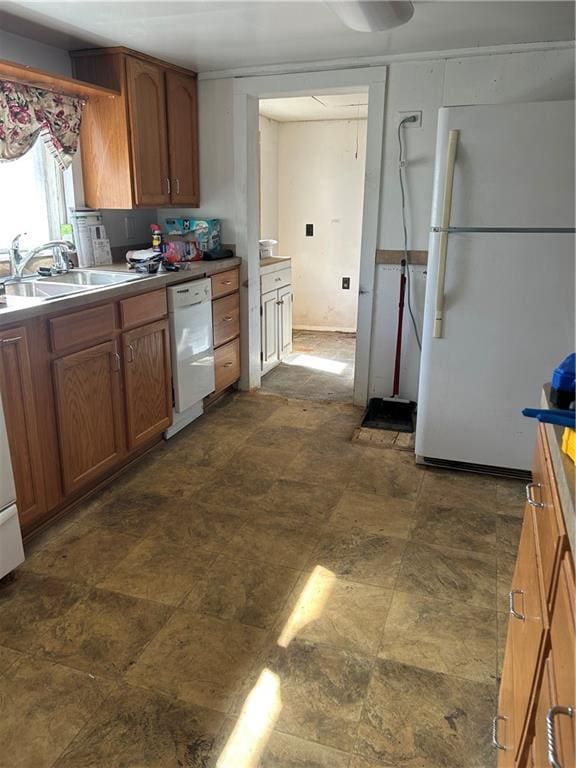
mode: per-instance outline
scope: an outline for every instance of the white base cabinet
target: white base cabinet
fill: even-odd
[[[293,304],[291,277],[291,269],[281,262],[272,266],[267,269],[263,268],[261,272],[261,368],[263,373],[267,372],[292,352],[292,302]]]

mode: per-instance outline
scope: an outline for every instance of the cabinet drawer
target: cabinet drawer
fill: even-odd
[[[239,294],[237,293],[214,301],[212,306],[213,312],[214,347],[217,347],[239,336],[240,329],[239,322]]]
[[[237,268],[212,275],[211,280],[212,300],[228,294],[238,291],[239,287],[239,270]]]
[[[261,276],[261,292],[263,293],[283,287],[291,284],[291,268],[286,268],[276,272],[268,273]]]
[[[96,342],[105,340],[112,337],[116,328],[115,312],[113,303],[104,305],[49,319],[49,328],[52,350],[55,354],[69,349],[89,346]]]
[[[555,489],[556,484],[549,454],[544,425],[539,425],[533,467],[533,482],[527,488],[529,505],[533,507],[535,524],[537,533],[539,556],[546,598],[549,602],[560,554],[562,541],[565,531],[560,504]]]
[[[238,380],[240,376],[240,341],[237,339],[215,350],[215,392],[217,393],[228,387]]]
[[[156,320],[163,318],[167,315],[167,301],[165,289],[161,289],[136,296],[120,301],[120,309],[121,325],[123,329],[134,327]]]

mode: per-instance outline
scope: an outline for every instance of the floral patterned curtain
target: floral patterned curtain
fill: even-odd
[[[82,99],[63,95],[31,86],[14,82],[0,80],[0,161],[12,160],[22,156],[31,149],[39,136],[45,140],[59,166],[64,169],[69,166],[77,149],[80,129],[82,108],[84,103]]]

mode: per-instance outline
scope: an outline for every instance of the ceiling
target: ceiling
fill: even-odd
[[[368,93],[357,93],[355,94],[336,94],[286,98],[264,99],[260,100],[259,105],[260,114],[277,121],[283,122],[352,119],[366,119],[368,111]]]
[[[39,0],[16,2],[0,0],[0,23],[3,29],[68,49],[95,46],[124,45],[200,72],[276,64],[297,63],[514,43],[569,40],[574,38],[574,2],[474,1],[446,2],[442,0],[416,1],[414,17],[406,24],[388,32],[372,33],[354,32],[345,27],[328,5],[320,0],[251,0],[247,2],[224,0],[192,0],[176,2],[170,0],[102,2],[98,0],[69,0],[62,2]]]

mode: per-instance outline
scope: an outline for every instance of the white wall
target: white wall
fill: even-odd
[[[261,115],[259,119],[260,139],[260,239],[279,239],[279,226],[278,211],[279,189],[278,169],[279,151],[279,122]]]
[[[279,125],[278,158],[280,255],[291,256],[294,300],[294,328],[354,331],[356,326],[364,176],[366,147],[366,121],[335,120],[330,121],[284,122]],[[304,232],[306,223],[314,224],[314,235],[308,238]],[[350,277],[350,290],[342,290],[342,277]]]
[[[419,110],[423,112],[422,128],[408,128],[405,133],[407,183],[409,248],[427,249],[432,186],[437,113],[441,106],[545,100],[574,99],[574,50],[551,50],[488,55],[432,61],[392,63],[389,67],[384,141],[383,188],[379,243],[380,249],[398,249],[402,247],[402,240],[397,162],[397,137],[398,111]],[[392,390],[392,384],[396,326],[393,311],[397,302],[397,274],[388,267],[380,265],[377,269],[375,304],[369,390],[370,396],[385,396]],[[406,316],[401,395],[417,400],[419,353]],[[418,319],[422,317],[425,269],[415,267],[413,271],[414,306]]]

